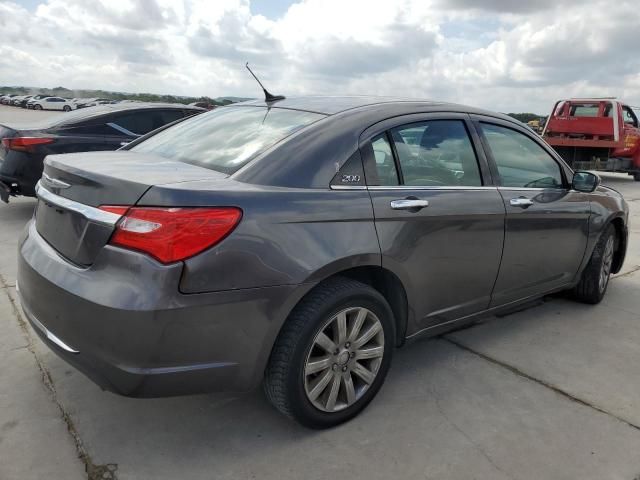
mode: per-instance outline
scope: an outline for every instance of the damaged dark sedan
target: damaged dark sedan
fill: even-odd
[[[276,408],[310,428],[332,427],[357,415],[381,388],[395,349],[416,338],[435,335],[549,293],[567,290],[579,301],[597,304],[606,293],[610,275],[620,270],[626,253],[628,208],[620,193],[603,186],[593,173],[572,171],[545,142],[522,124],[504,115],[452,104],[367,97],[310,97],[240,103],[199,115],[135,141],[120,151],[48,156],[37,191],[38,207],[19,244],[18,288],[25,314],[45,343],[105,389],[125,395],[143,397],[226,390],[247,391],[261,385]]]

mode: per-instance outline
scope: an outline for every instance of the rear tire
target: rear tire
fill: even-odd
[[[291,312],[275,343],[265,372],[264,387],[267,398],[279,411],[307,427],[316,429],[329,428],[350,420],[364,409],[380,389],[389,368],[395,343],[395,326],[391,309],[383,296],[368,285],[344,277],[335,277],[315,287]]]
[[[635,181],[640,181],[640,172],[635,172],[637,173],[634,173],[633,177]]]
[[[588,264],[582,274],[580,281],[573,291],[574,297],[579,301],[590,304],[598,304],[603,298],[608,287],[615,250],[616,234],[614,226],[609,224],[595,246],[594,250]]]

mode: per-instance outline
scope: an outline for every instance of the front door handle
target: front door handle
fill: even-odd
[[[533,205],[534,202],[530,199],[525,197],[519,197],[517,198],[512,198],[510,201],[510,205],[513,206],[517,207],[526,208]]]
[[[390,203],[391,208],[395,210],[416,210],[416,211],[429,206],[429,202],[427,200],[413,199],[399,199],[397,200],[392,200]]]

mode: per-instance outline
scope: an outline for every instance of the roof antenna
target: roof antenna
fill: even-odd
[[[273,95],[269,92],[266,89],[257,77],[250,68],[248,63],[247,61],[245,66],[247,69],[258,83],[263,90],[263,91],[265,95],[265,102],[269,103],[285,99],[285,97],[281,95]]]

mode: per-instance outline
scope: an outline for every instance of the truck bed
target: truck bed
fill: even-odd
[[[562,117],[550,117],[544,132],[544,138],[550,145],[555,146],[589,147],[600,148],[623,148],[625,139],[617,138],[613,117],[578,117],[562,116]]]

